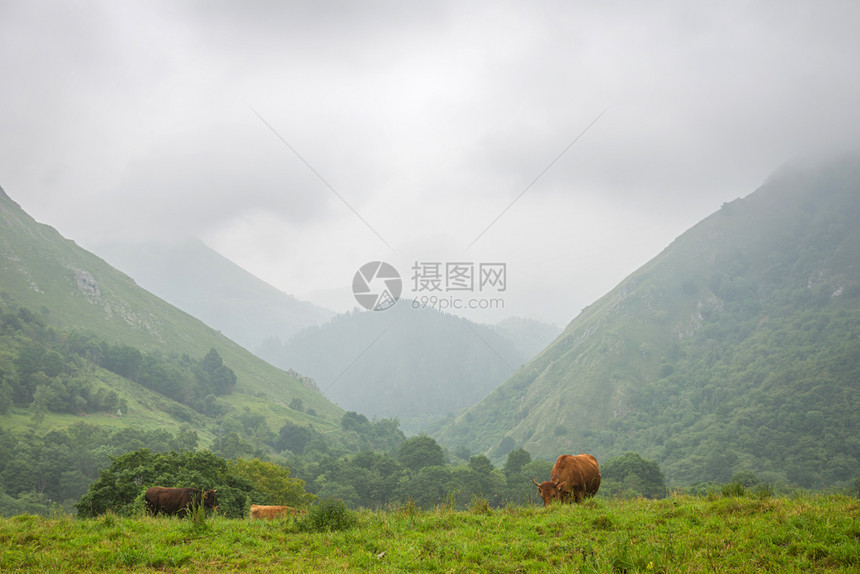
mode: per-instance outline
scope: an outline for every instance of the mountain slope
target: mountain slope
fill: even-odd
[[[277,337],[285,341],[304,328],[322,323],[331,318],[335,313],[297,299],[273,287],[236,265],[196,239],[188,239],[171,244],[124,244],[114,243],[97,246],[96,251],[116,267],[133,277],[141,286],[220,331],[239,344],[253,352],[267,339]]]
[[[600,459],[632,449],[658,461],[671,482],[682,484],[731,478],[733,471],[750,470],[770,479],[806,486],[844,484],[860,474],[860,397],[860,160],[851,157],[822,166],[796,165],[782,169],[750,196],[729,203],[682,235],[665,250],[573,320],[557,340],[490,395],[434,436],[450,445],[464,444],[498,458],[516,445],[549,460],[561,453],[593,452]]]
[[[310,328],[298,334],[286,345],[271,340],[261,351],[261,355],[283,368],[291,368],[314,379],[325,394],[343,408],[371,416],[398,418],[404,431],[417,432],[425,429],[431,423],[456,414],[480,400],[521,365],[526,357],[513,344],[489,327],[430,309],[414,308],[409,300],[403,300],[385,312],[356,312],[339,315],[325,325]]]
[[[335,429],[343,412],[322,396],[317,390],[258,358],[221,334],[136,285],[133,280],[47,226],[36,222],[0,189],[0,292],[7,301],[40,314],[46,322],[61,330],[91,333],[110,345],[128,345],[141,351],[203,358],[213,347],[238,378],[235,391],[222,399],[238,410],[248,407],[264,416],[271,426],[277,429],[288,419]],[[313,417],[286,407],[295,398],[317,414]]]

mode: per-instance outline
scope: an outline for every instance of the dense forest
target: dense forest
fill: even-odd
[[[17,356],[22,342],[15,342],[16,322],[23,322],[21,335],[32,342],[19,366],[31,372],[16,384],[38,383],[26,380],[41,367],[52,380],[52,385],[62,396],[64,384],[77,397],[67,412],[85,412],[91,422],[113,425],[106,413],[120,411],[127,424],[177,431],[180,423],[190,422],[208,444],[217,431],[208,413],[242,411],[246,408],[264,415],[271,427],[286,419],[336,430],[344,410],[325,399],[313,385],[269,364],[214,329],[140,287],[132,279],[46,225],[38,223],[0,190],[0,311],[5,317],[5,343]],[[94,393],[88,400],[77,387],[85,378],[93,393],[114,391],[126,405],[99,404]],[[4,425],[21,425],[22,407],[15,406]],[[60,420],[46,409],[48,427]],[[303,410],[292,409],[287,405],[300,399]],[[26,391],[17,397],[19,403],[29,400]],[[56,352],[66,363],[60,369]],[[28,358],[37,360],[28,366]]]
[[[236,385],[236,374],[223,361],[215,349],[211,349],[204,358],[194,359],[186,355],[165,356],[158,352],[144,353],[128,345],[106,343],[91,335],[75,331],[63,332],[50,327],[38,315],[26,308],[18,308],[13,304],[0,302],[0,414],[4,414],[13,406],[30,409],[36,422],[48,411],[81,415],[99,411],[127,413],[128,405],[115,391],[93,383],[92,367],[100,367],[209,416],[220,415],[225,408],[217,404],[217,397],[230,393]]]
[[[543,458],[559,452],[587,451],[604,460],[631,450],[658,461],[670,484],[687,485],[707,481],[727,481],[736,473],[751,471],[775,484],[814,488],[845,487],[860,475],[860,293],[860,160],[850,158],[818,166],[787,166],[749,196],[730,202],[674,240],[666,249],[573,319],[556,341],[476,405],[429,433],[441,442],[487,452],[495,462],[516,443]]]
[[[239,517],[250,503],[273,501],[225,470],[254,461],[271,465],[271,471],[301,482],[295,492],[342,500],[352,507],[379,508],[408,501],[426,509],[444,501],[464,508],[478,498],[493,507],[513,503],[539,504],[531,478],[547,479],[553,461],[536,458],[509,440],[498,467],[486,454],[474,453],[462,445],[449,451],[426,434],[406,438],[397,419],[372,419],[350,410],[343,415],[337,435],[287,420],[274,432],[261,414],[229,407],[217,400],[236,384],[235,374],[213,349],[200,359],[141,352],[127,345],[109,345],[94,337],[51,328],[36,313],[7,302],[0,306],[0,415],[15,409],[29,413],[29,425],[0,429],[0,514],[48,513],[54,508],[92,512],[138,508],[140,491],[127,486],[122,505],[105,493],[118,488],[115,467],[133,460],[145,466],[160,456],[198,460],[222,470],[171,476],[148,473],[147,481],[172,480],[191,485],[215,484],[226,493],[224,511]],[[797,442],[791,425],[816,425],[828,441],[838,440],[848,452],[857,445],[850,428],[828,428],[813,408],[801,417],[772,406],[779,403],[810,408],[818,401],[837,402],[842,409],[854,409],[853,396],[831,394],[827,376],[857,375],[858,338],[840,338],[844,326],[858,324],[856,314],[840,310],[825,322],[818,313],[801,322],[773,320],[767,335],[746,336],[748,356],[733,356],[716,345],[699,354],[690,353],[663,370],[663,376],[633,398],[641,413],[620,420],[606,440],[629,433],[624,425],[645,424],[635,417],[646,416],[656,439],[672,450],[688,450],[687,463],[708,470],[712,484],[687,485],[696,492],[741,476],[748,484],[805,485],[807,469],[821,461],[817,443]],[[116,412],[115,419],[121,421],[127,400],[94,375],[100,368],[172,399],[175,417],[189,420],[177,431],[88,424],[86,415],[99,411]],[[749,382],[751,355],[779,366],[781,355],[823,339],[829,353],[807,353],[807,371],[790,375],[807,390],[803,394],[784,380],[789,375],[774,367],[759,401],[771,401],[766,409],[755,403],[734,406],[731,395],[712,382],[697,379],[695,372],[720,373],[722,384]],[[602,496],[663,496],[669,491],[657,463],[630,452],[603,461]],[[697,409],[724,422],[726,434],[688,435],[693,445],[670,433],[681,410],[654,410],[669,395],[680,405],[690,403]],[[790,461],[791,477],[776,471],[753,473],[750,461],[727,459],[750,448],[771,448],[774,444],[797,453]],[[217,437],[206,451],[192,423],[198,415],[217,420]],[[851,462],[828,461],[829,478],[847,485],[854,478]],[[79,422],[45,431],[42,422],[49,412],[73,415]],[[737,433],[757,412],[772,413],[772,419],[761,419],[759,435]],[[744,335],[714,334],[723,342]],[[306,410],[300,399],[293,399],[291,409]],[[726,472],[743,464],[747,472]],[[115,502],[96,502],[102,497]]]
[[[286,419],[277,431],[271,429],[264,416],[245,407],[239,410],[219,400],[234,388],[238,379],[214,349],[198,360],[185,355],[166,355],[156,352],[146,353],[128,345],[104,343],[94,336],[50,327],[40,315],[7,300],[0,301],[0,417],[0,498],[0,513],[45,512],[54,503],[69,508],[115,456],[146,447],[156,452],[195,450],[204,446],[198,432],[201,427],[214,425],[216,432],[211,451],[229,459],[269,457],[320,452],[335,457],[365,449],[392,449],[405,439],[395,419],[369,420],[355,413],[344,414],[341,431],[335,438],[309,424],[303,426]],[[162,428],[129,427],[123,422],[132,401],[113,377],[132,382],[162,398],[157,405],[182,424],[175,433]],[[288,408],[313,416],[313,410],[295,397]],[[99,413],[108,415],[106,424],[89,424],[87,418]]]
[[[338,499],[351,507],[382,508],[392,504],[410,503],[424,509],[445,503],[461,508],[483,499],[490,508],[514,504],[541,504],[531,479],[548,480],[552,462],[534,459],[523,448],[510,451],[502,468],[496,468],[485,455],[472,455],[466,451],[448,452],[426,434],[406,438],[390,425],[387,447],[347,452],[346,447],[330,445],[317,436],[302,455],[273,456],[225,448],[213,452],[196,450],[197,436],[190,428],[176,436],[164,431],[114,431],[80,423],[68,428],[41,435],[0,431],[0,515],[47,514],[57,507],[87,517],[110,511],[123,514],[142,511],[141,494],[149,486],[164,484],[218,489],[222,514],[233,517],[244,517],[250,504],[285,504],[302,507],[314,500]],[[604,464],[602,495],[662,497],[668,493],[659,467],[632,452]],[[382,431],[360,415],[348,412],[343,419],[344,432],[355,433],[378,445]]]
[[[0,197],[5,268],[0,296],[0,513],[47,512],[56,504],[70,510],[118,457],[145,450],[153,454],[207,452],[226,461],[261,461],[287,470],[310,494],[341,499],[353,506],[377,507],[405,501],[429,507],[443,498],[462,506],[477,496],[491,505],[536,500],[531,478],[545,479],[558,454],[591,452],[605,470],[602,495],[660,495],[678,487],[701,490],[736,479],[782,489],[855,489],[860,475],[860,407],[856,381],[860,380],[860,200],[860,164],[847,162],[825,171],[780,174],[748,198],[731,202],[686,233],[571,322],[564,333],[499,387],[489,366],[514,371],[517,354],[496,354],[505,344],[501,336],[473,323],[434,312],[414,312],[408,305],[393,314],[355,313],[331,321],[336,347],[326,347],[313,329],[292,342],[294,355],[327,367],[319,382],[271,367],[198,322],[136,287],[133,282]],[[404,412],[415,425],[433,404],[439,426],[415,437],[398,417]],[[321,391],[339,391],[373,407],[342,409],[326,400]],[[337,364],[345,349],[365,360],[380,352],[385,377],[362,362]],[[485,399],[455,415],[487,391]],[[407,313],[420,328],[407,328]]]
[[[0,514],[47,513],[58,507],[88,514],[133,508],[142,482],[217,486],[224,494],[224,512],[241,515],[249,503],[276,503],[227,471],[252,461],[271,465],[285,476],[301,481],[301,492],[345,501],[349,505],[375,508],[408,500],[420,507],[430,507],[444,500],[464,507],[477,497],[496,507],[511,502],[538,502],[531,478],[547,479],[553,462],[534,458],[524,449],[512,449],[499,469],[485,456],[460,448],[450,453],[426,434],[406,438],[396,419],[370,419],[353,411],[344,413],[337,437],[312,427],[287,421],[274,433],[264,417],[245,408],[241,413],[218,402],[217,397],[230,392],[237,377],[213,349],[201,359],[141,352],[127,345],[109,345],[92,336],[50,328],[36,313],[7,302],[0,307],[0,415],[15,409],[29,413],[29,425],[0,429]],[[219,435],[207,451],[193,425],[186,422],[178,432],[89,424],[86,415],[101,411],[113,413],[118,424],[128,406],[125,398],[94,375],[100,368],[170,398],[177,405],[173,415],[193,422],[192,411],[218,420]],[[662,475],[651,470],[629,480],[619,473],[615,490],[663,496]],[[41,424],[49,413],[74,415],[78,422],[48,430]],[[134,463],[135,486],[120,484],[131,474],[119,470]],[[186,469],[182,473],[164,474],[163,466]],[[290,408],[303,410],[301,400],[295,399]],[[160,467],[158,474],[137,467]],[[611,477],[604,487],[608,493],[613,489]]]
[[[338,498],[353,506],[376,508],[407,500],[426,508],[445,500],[463,507],[477,497],[496,507],[509,503],[539,503],[531,478],[547,479],[553,460],[534,459],[528,451],[507,440],[500,464],[461,445],[449,451],[426,434],[406,438],[397,419],[371,419],[351,410],[343,415],[337,435],[286,420],[275,432],[261,415],[246,408],[239,411],[217,400],[236,384],[236,376],[213,349],[201,359],[141,352],[127,345],[109,345],[92,336],[52,329],[34,312],[7,302],[0,307],[0,415],[14,409],[30,413],[28,427],[0,428],[0,514],[47,513],[57,505],[71,511],[117,459],[143,449],[155,454],[205,452],[228,461],[263,460],[303,482],[303,489],[323,499]],[[817,487],[809,477],[825,461],[830,483],[850,484],[856,477],[850,461],[829,460],[819,452],[820,442],[798,441],[795,427],[815,426],[823,437],[850,452],[858,446],[852,428],[828,426],[814,406],[823,401],[849,412],[855,407],[852,393],[834,394],[829,377],[857,376],[860,339],[841,335],[858,324],[858,313],[842,310],[826,315],[811,313],[803,320],[771,320],[767,330],[711,334],[707,325],[703,332],[727,346],[714,344],[698,353],[680,350],[681,358],[665,364],[660,377],[631,399],[638,413],[617,420],[612,430],[592,438],[612,442],[647,421],[654,434],[648,438],[696,468],[686,484],[698,492],[709,485],[693,485],[704,469],[712,484],[736,479],[739,465],[752,480],[783,488],[788,484]],[[127,400],[94,375],[100,368],[172,399],[174,417],[187,421],[178,432],[92,425],[85,421],[88,414],[105,410],[121,421]],[[668,491],[660,467],[632,452],[604,460],[602,495],[662,496]],[[792,454],[785,467],[770,470],[740,456],[776,447]],[[217,420],[218,436],[206,452],[194,425],[194,413]],[[672,429],[690,408],[702,413],[702,434],[672,435]],[[783,356],[824,341],[828,352],[807,352],[802,371],[785,372]],[[48,413],[73,414],[80,422],[46,431],[40,424]],[[761,390],[740,406],[731,385],[751,385]],[[255,497],[236,493],[231,513]],[[730,352],[734,338],[745,340],[745,354]],[[760,371],[768,366],[768,380],[759,382],[751,373]],[[697,373],[720,374],[719,383],[701,378]],[[726,431],[721,435],[709,431],[715,419]],[[737,432],[751,426],[750,420],[758,421],[758,433]],[[301,399],[295,399],[289,407],[303,411]],[[659,408],[667,400],[678,408]]]
[[[681,357],[664,363],[661,374],[630,397],[631,413],[614,421],[599,439],[610,442],[633,435],[633,429],[648,428],[649,433],[625,444],[630,449],[657,452],[665,467],[680,484],[688,484],[704,474],[714,481],[728,481],[734,468],[752,469],[768,481],[812,488],[848,483],[860,475],[860,439],[856,420],[860,407],[857,383],[860,379],[860,309],[817,309],[787,317],[770,317],[764,326],[739,318],[733,330],[721,331],[722,322],[704,326],[700,335],[710,342],[706,345],[682,346]],[[676,429],[688,427],[688,431],[680,434]]]

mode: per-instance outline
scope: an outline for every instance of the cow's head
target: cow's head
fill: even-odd
[[[218,505],[217,500],[217,489],[211,489],[204,492],[203,497],[203,507],[210,509],[216,509]]]
[[[532,479],[533,483],[537,486],[538,491],[544,502],[545,506],[547,506],[554,500],[560,500],[564,494],[562,489],[566,482],[548,481],[538,484],[533,477]]]

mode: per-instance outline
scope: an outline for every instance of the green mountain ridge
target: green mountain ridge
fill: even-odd
[[[146,353],[160,353],[166,356],[184,354],[200,360],[213,348],[238,377],[234,392],[219,398],[240,413],[246,408],[263,416],[275,430],[287,421],[302,425],[311,424],[322,430],[338,428],[343,411],[326,399],[316,388],[263,361],[217,331],[141,288],[129,277],[61,235],[51,227],[36,222],[0,188],[0,292],[6,302],[39,314],[46,323],[63,332],[81,332],[94,335],[100,340],[111,345],[127,345]],[[88,416],[87,420],[129,425],[145,422],[135,417],[153,418],[153,414],[131,412],[119,421]],[[154,419],[167,428],[178,429],[183,421],[161,414]],[[46,424],[63,425],[74,421],[72,414],[46,418]],[[194,428],[205,437],[212,438],[218,422],[208,419],[206,428]],[[289,404],[297,398],[304,407],[302,411],[289,408]]]
[[[407,314],[402,313],[412,302],[403,300],[396,309],[386,314],[332,313],[292,297],[263,282],[194,238],[167,244],[103,244],[97,251],[157,295],[219,330],[260,357],[296,376],[301,381],[311,378],[327,390],[327,396],[339,406],[372,417],[397,417],[405,432],[419,432],[433,422],[460,412],[482,398],[521,364],[547,346],[562,329],[528,319],[512,317],[492,326],[474,324],[452,315],[411,308]],[[396,328],[371,345],[396,315]]]
[[[754,471],[772,480],[810,487],[844,484],[860,474],[860,398],[860,160],[849,158],[821,166],[791,165],[778,171],[750,196],[730,202],[676,239],[666,249],[574,319],[556,341],[481,402],[431,434],[441,442],[487,453],[497,461],[516,445],[551,461],[560,453],[592,452],[601,460],[633,449],[660,463],[670,484],[728,480],[734,471]]]

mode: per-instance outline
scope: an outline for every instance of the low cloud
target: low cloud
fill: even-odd
[[[858,147],[860,140],[860,77],[854,72],[860,9],[855,2],[734,3],[672,2],[661,4],[548,2],[527,5],[511,2],[352,3],[92,2],[70,8],[64,2],[6,3],[0,7],[0,63],[6,80],[0,114],[0,183],[30,214],[89,246],[111,238],[147,240],[196,235],[275,285],[295,293],[347,285],[360,261],[389,257],[404,265],[418,257],[504,258],[518,274],[524,294],[509,312],[563,323],[687,228],[725,202],[753,191],[774,169],[793,157]],[[534,183],[551,161],[603,110],[602,118]],[[511,206],[469,250],[467,245],[507,207]]]

